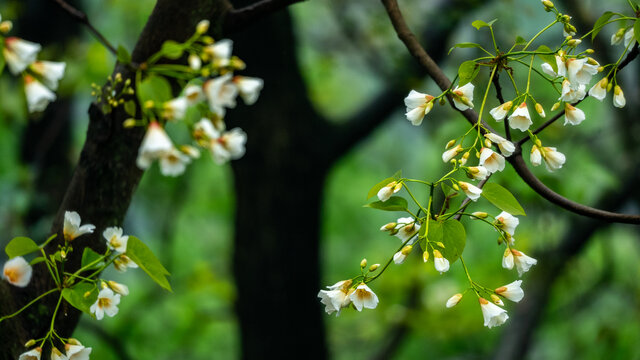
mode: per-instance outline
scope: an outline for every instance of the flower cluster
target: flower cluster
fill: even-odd
[[[89,360],[89,357],[92,351],[92,348],[83,346],[76,338],[68,338],[64,343],[64,353],[57,348],[53,347],[50,355],[51,360]],[[42,347],[38,346],[20,355],[18,360],[40,360],[42,355]],[[34,346],[35,344],[34,339],[27,343],[29,346],[32,341]]]
[[[49,103],[56,100],[56,95],[53,91],[57,90],[59,81],[61,80],[64,74],[66,65],[62,62],[56,62],[37,60],[37,55],[41,49],[41,45],[13,36],[5,36],[12,30],[12,22],[7,20],[3,21],[0,14],[0,41],[3,45],[2,50],[2,55],[10,73],[16,76],[20,75],[23,79],[28,109],[29,113],[44,111]]]

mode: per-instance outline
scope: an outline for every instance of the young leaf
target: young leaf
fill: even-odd
[[[29,264],[33,266],[34,265],[45,261],[45,258],[41,256],[39,256],[30,261]]]
[[[378,193],[378,191],[391,182],[400,179],[402,171],[398,170],[392,177],[388,178],[385,179],[373,186],[369,191],[367,195],[367,199],[368,199],[374,196]]]
[[[446,246],[441,251],[444,257],[452,264],[458,259],[464,250],[466,243],[466,232],[464,227],[458,220],[450,219],[443,222],[442,227],[442,243]]]
[[[101,255],[97,253],[90,248],[86,247],[83,252],[81,263],[81,267],[84,267],[95,261],[101,257]],[[99,263],[94,266],[94,267],[98,265],[99,265]]]
[[[98,294],[98,290],[96,286],[92,284],[86,283],[80,283],[70,288],[64,288],[62,291],[62,295],[65,300],[71,305],[76,308],[90,315],[90,308],[92,304],[96,302]],[[89,292],[88,296],[84,295]]]
[[[36,243],[32,239],[25,237],[16,237],[9,242],[5,248],[5,251],[9,257],[9,258],[13,258],[17,256],[25,255],[39,250],[40,249]]]
[[[120,45],[119,45],[117,49],[117,59],[120,63],[125,64],[127,64],[131,63],[131,56],[128,51],[124,46]]]
[[[132,260],[141,268],[159,285],[163,288],[169,291],[172,291],[168,280],[166,276],[170,275],[150,249],[140,240],[134,236],[129,236],[126,254]]]
[[[479,72],[479,68],[474,61],[470,60],[462,63],[458,69],[459,81],[459,86],[462,86],[472,81],[476,77]]]
[[[635,35],[636,42],[640,44],[640,20],[636,20],[634,26],[634,37]]]
[[[543,61],[549,64],[553,69],[556,73],[558,70],[555,57],[555,56],[551,54],[538,54],[539,58]],[[551,53],[552,51],[548,46],[544,45],[540,45],[537,49],[536,51],[539,52],[547,53]]]
[[[507,189],[496,183],[486,183],[483,188],[482,194],[487,200],[500,209],[512,215],[522,215],[526,216],[525,211],[513,195]]]
[[[146,78],[139,84],[137,93],[139,98],[140,104],[144,104],[146,101],[151,100],[157,103],[162,103],[171,99],[172,97],[171,88],[167,80],[161,76],[157,76],[151,75]]]
[[[367,207],[387,211],[404,211],[408,210],[408,204],[405,198],[395,196],[391,196],[388,200],[384,202],[380,201],[376,201],[368,204],[363,205],[363,207]]]
[[[466,42],[461,42],[463,43],[458,43],[453,46],[449,51],[448,54],[449,54],[456,48],[482,48],[482,46],[476,43]]]
[[[136,105],[134,101],[133,100],[129,100],[124,103],[124,109],[126,113],[132,117],[135,117],[136,113]]]
[[[489,21],[488,23],[481,20],[477,20],[473,22],[472,21],[472,26],[479,30],[484,27],[489,27],[498,20],[496,19]]]
[[[168,40],[163,43],[162,48],[162,52],[164,55],[166,57],[174,60],[180,58],[182,55],[184,50],[182,45],[176,42],[171,40]]]
[[[591,37],[591,42],[592,40],[592,43],[596,36],[601,30],[605,24],[614,14],[614,13],[608,11],[601,15],[595,23],[593,27],[593,31]]]
[[[519,36],[517,36],[515,41],[515,45],[525,45],[527,42],[523,37]]]

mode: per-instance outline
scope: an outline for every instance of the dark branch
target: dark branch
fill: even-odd
[[[117,51],[113,45],[91,24],[86,13],[83,12],[75,8],[63,0],[51,0],[56,3],[65,11],[72,17],[87,27],[93,34],[112,54],[117,55]]]
[[[246,27],[252,23],[269,14],[285,8],[290,5],[300,2],[305,0],[263,0],[254,4],[238,9],[229,10],[225,17],[223,25],[223,33],[228,34],[237,31]]]
[[[640,215],[634,215],[615,213],[594,208],[572,201],[556,193],[541,182],[527,167],[522,158],[521,149],[517,147],[516,152],[507,159],[524,181],[536,192],[547,200],[568,210],[578,214],[610,222],[640,224]],[[420,44],[407,25],[399,8],[396,0],[381,0],[398,36],[410,52],[426,70],[443,91],[450,88],[451,82]],[[462,113],[469,123],[473,125],[477,123],[478,115],[474,110],[468,109]],[[488,131],[494,132],[487,125]]]

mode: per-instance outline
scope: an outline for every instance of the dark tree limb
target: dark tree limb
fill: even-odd
[[[112,54],[117,55],[117,51],[113,45],[107,40],[105,36],[94,27],[89,20],[87,14],[79,10],[63,0],[51,0],[60,6],[64,11],[88,28],[91,33],[95,36],[97,40],[103,44]]]
[[[223,33],[228,34],[244,28],[274,12],[281,10],[291,5],[306,0],[262,0],[256,3],[237,9],[230,9],[226,15],[223,24]]]

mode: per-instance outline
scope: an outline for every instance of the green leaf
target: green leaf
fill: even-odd
[[[466,243],[466,232],[464,227],[458,220],[452,219],[448,219],[442,225],[442,242],[445,246],[441,251],[444,257],[452,264],[458,259],[464,250]]]
[[[596,36],[601,30],[605,24],[614,14],[614,13],[608,11],[601,15],[595,23],[593,29],[591,37],[591,42],[592,40],[592,43]]]
[[[76,308],[90,315],[90,309],[91,305],[97,301],[98,293],[99,292],[96,286],[92,284],[86,283],[80,283],[70,288],[64,288],[62,291],[62,295],[65,300],[71,305]],[[89,292],[89,295],[85,297],[85,293]]]
[[[116,52],[118,61],[123,64],[127,64],[131,63],[131,56],[129,52],[124,46],[120,45],[119,45]]]
[[[459,86],[462,86],[472,81],[476,77],[479,72],[479,68],[473,60],[469,60],[462,63],[458,69],[459,81]]]
[[[512,215],[526,215],[524,210],[517,200],[507,189],[496,183],[486,183],[482,190],[482,196],[486,198],[487,200],[500,209]]]
[[[124,103],[124,109],[126,113],[132,117],[135,117],[136,113],[136,105],[134,101],[133,100],[129,100]]]
[[[484,27],[489,27],[498,20],[496,19],[494,19],[489,22],[488,23],[481,20],[477,20],[472,22],[472,26],[479,30]]]
[[[449,54],[456,48],[482,48],[482,46],[476,43],[467,42],[464,42],[456,44],[449,50],[448,54]]]
[[[168,280],[165,276],[171,275],[164,267],[150,249],[140,240],[134,236],[129,236],[126,254],[129,257],[141,268],[159,285],[163,288],[169,291],[172,291]]]
[[[172,98],[171,88],[169,82],[164,77],[158,76],[150,75],[139,84],[137,92],[140,104],[144,104],[146,101],[150,100],[156,103],[164,103]]]
[[[556,74],[558,70],[556,62],[555,55],[549,54],[538,54],[538,57],[551,66]],[[548,46],[544,45],[540,45],[537,49],[536,51],[538,52],[551,53],[552,51]]]
[[[638,43],[640,44],[640,20],[636,20],[634,26],[634,35],[637,42]]]
[[[393,176],[385,179],[373,186],[369,191],[367,195],[367,199],[368,199],[376,195],[377,195],[378,191],[388,184],[401,178],[402,170],[398,170]]]
[[[5,251],[9,257],[9,258],[13,258],[17,256],[25,255],[40,250],[39,246],[31,239],[27,237],[16,237],[9,242],[5,247]]]
[[[408,211],[408,204],[405,198],[395,196],[391,196],[388,200],[384,202],[380,201],[376,201],[368,204],[363,205],[363,207],[367,207],[387,211]]]
[[[174,60],[179,58],[182,56],[184,49],[182,44],[175,42],[177,41],[168,40],[163,43],[162,48],[162,52],[164,56],[170,59]]]
[[[33,266],[34,265],[45,261],[45,258],[41,256],[39,256],[30,261],[29,264]]]
[[[517,36],[515,41],[515,45],[525,45],[527,42],[523,37],[519,36]]]
[[[81,267],[84,267],[97,260],[102,257],[101,256],[101,255],[97,253],[90,248],[86,247],[83,252],[81,263]],[[98,266],[101,263],[97,263],[94,267]]]

